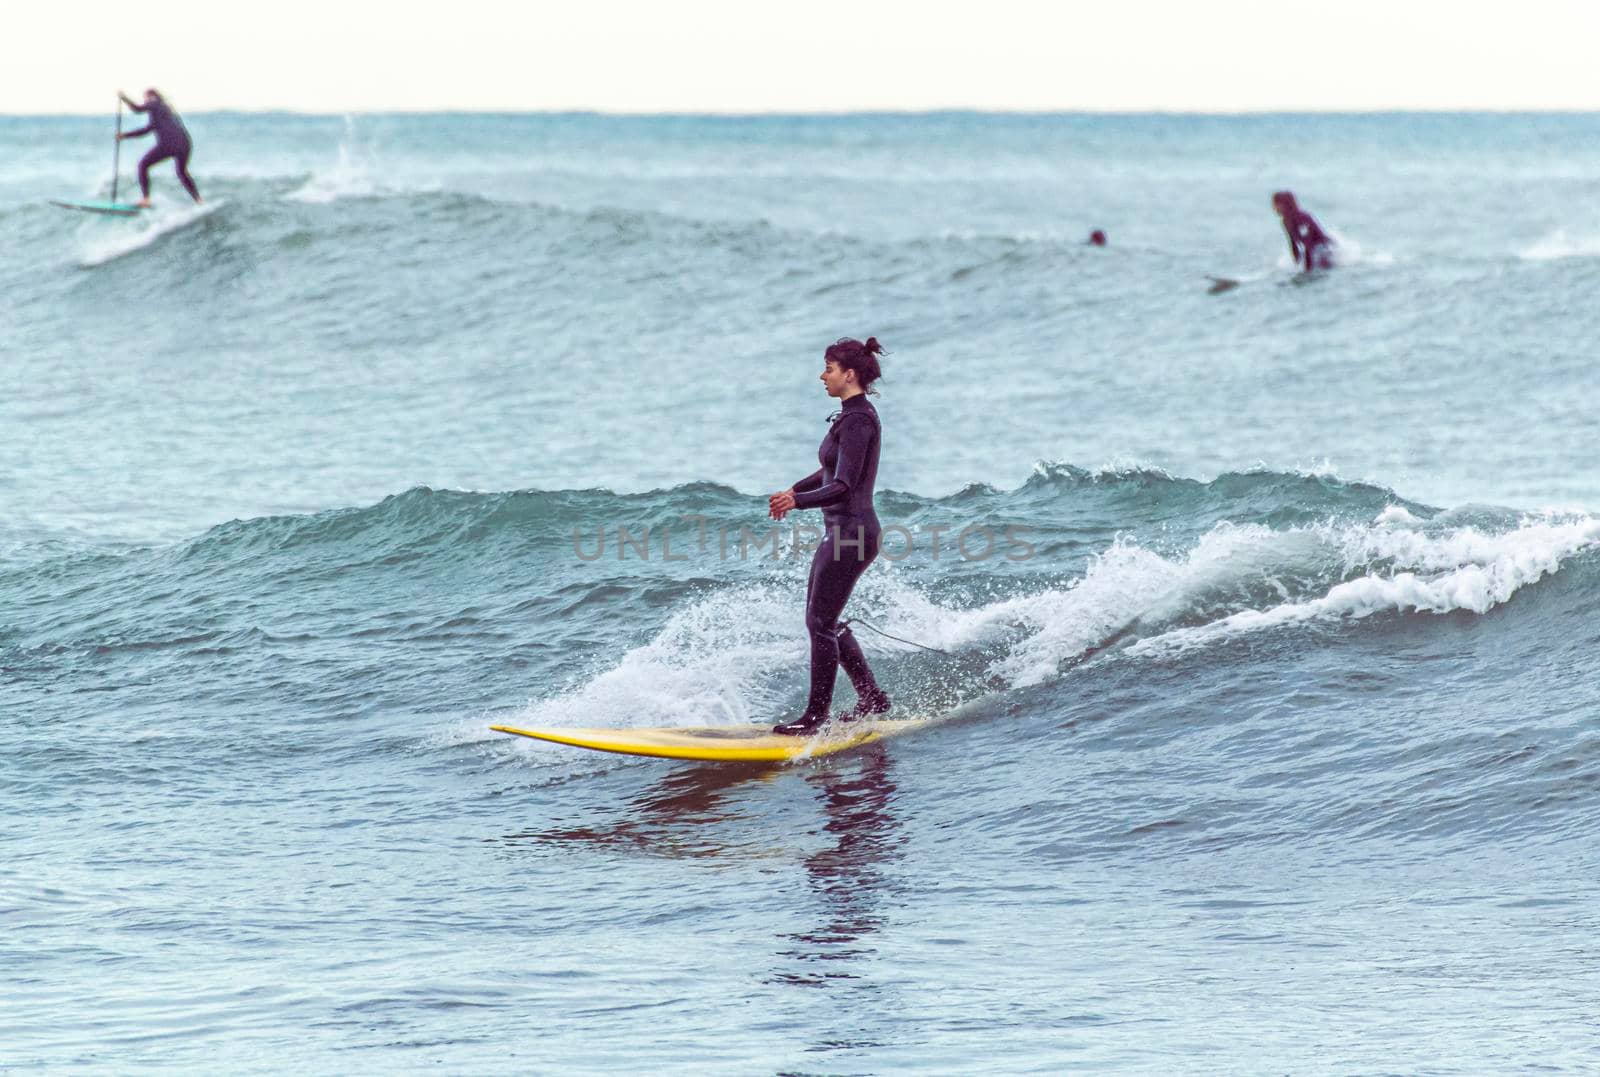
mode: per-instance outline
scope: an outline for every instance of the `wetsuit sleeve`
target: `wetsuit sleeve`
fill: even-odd
[[[794,483],[791,488],[796,493],[812,490],[822,485],[823,472],[820,468],[810,475]]]
[[[136,130],[123,132],[123,137],[128,138],[139,137],[150,133],[153,127],[152,123]]]
[[[148,112],[148,107],[135,102],[123,95],[122,101],[130,110],[136,113],[142,114]]]
[[[1300,244],[1304,269],[1309,273],[1314,267],[1313,262],[1314,254],[1326,241],[1314,219],[1305,214],[1297,224],[1298,239]]]
[[[803,494],[797,492],[795,502],[797,508],[804,509],[825,507],[846,499],[851,489],[859,484],[867,462],[872,440],[876,433],[877,425],[866,416],[847,423],[839,433],[837,462],[833,481]]]

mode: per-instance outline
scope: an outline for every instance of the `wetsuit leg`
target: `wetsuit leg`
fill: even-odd
[[[838,620],[857,580],[877,555],[877,535],[853,527],[845,528],[843,536],[837,536],[830,526],[829,534],[814,555],[806,611],[806,622],[811,644],[811,685],[805,715],[809,717],[826,717],[831,706],[835,678],[840,664],[841,644]],[[852,636],[849,643],[852,665],[859,657],[861,669],[866,665],[859,648]],[[864,550],[858,550],[855,538],[862,537]],[[836,544],[837,537],[844,537],[845,543]]]
[[[196,185],[188,171],[188,163],[192,150],[192,146],[184,146],[174,154],[176,171],[181,183],[194,201],[198,203],[201,199]]]
[[[138,179],[143,196],[147,200],[150,196],[149,171],[152,166],[173,155],[172,149],[158,142],[140,160],[137,171]]]
[[[850,718],[858,718],[886,712],[890,709],[890,700],[878,685],[859,644],[847,624],[838,630],[837,636],[840,665],[848,676],[857,695],[857,704],[846,716]]]

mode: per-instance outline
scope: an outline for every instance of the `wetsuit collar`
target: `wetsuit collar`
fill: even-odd
[[[866,393],[861,393],[842,402],[841,407],[844,412],[849,412],[863,409],[869,406],[869,404]]]

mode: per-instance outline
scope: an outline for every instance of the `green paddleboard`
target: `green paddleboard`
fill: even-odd
[[[61,208],[93,213],[122,216],[133,216],[140,212],[142,207],[134,204],[104,201],[71,201],[51,200],[50,204]]]

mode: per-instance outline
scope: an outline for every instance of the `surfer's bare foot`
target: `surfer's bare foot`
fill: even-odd
[[[152,204],[151,199],[145,198],[134,204],[139,208],[151,208]]]

